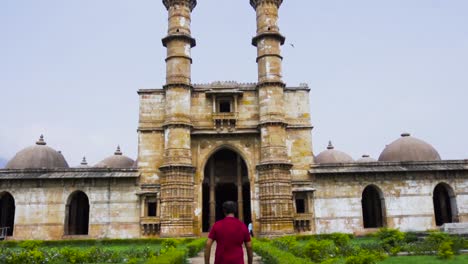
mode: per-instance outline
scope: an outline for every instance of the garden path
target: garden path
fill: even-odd
[[[189,259],[189,263],[194,264],[204,264],[204,251],[202,250],[198,255],[194,257]],[[216,243],[215,241],[212,247],[210,260],[210,264],[214,263],[215,254],[216,248]],[[261,257],[257,255],[254,252],[253,264],[262,264]],[[246,247],[243,248],[244,254],[244,263],[247,263],[247,254],[245,248]]]

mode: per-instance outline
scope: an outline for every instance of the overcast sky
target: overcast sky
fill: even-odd
[[[347,152],[356,159],[365,153],[377,158],[384,147],[405,132],[431,143],[444,159],[468,159],[468,0],[284,0],[280,13],[280,30],[287,38],[282,50],[284,80],[290,87],[304,82],[309,84],[314,149],[315,155],[326,148],[328,140],[332,140],[337,149]],[[138,97],[136,91],[140,88],[161,88],[165,81],[165,49],[160,42],[167,29],[167,13],[161,0],[0,0],[0,157],[10,159],[19,149],[32,145],[42,133],[49,146],[62,151],[71,166],[77,166],[85,154],[91,165],[112,154],[119,143],[125,155],[136,158],[137,150]],[[192,83],[204,83],[219,80],[234,80],[240,82],[253,82],[257,81],[256,50],[250,43],[255,33],[255,13],[247,0],[199,0],[192,17],[192,34],[197,40],[197,46],[192,50]]]

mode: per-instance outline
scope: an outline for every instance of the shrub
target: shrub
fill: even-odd
[[[206,239],[196,239],[187,244],[188,255],[189,257],[193,257],[197,255],[197,253],[201,251],[205,245],[206,243]]]
[[[364,250],[363,250],[358,253],[358,254],[354,256],[350,256],[345,259],[345,264],[374,264],[385,259],[385,255],[381,253],[376,252],[372,252]]]
[[[438,250],[437,254],[439,258],[444,259],[449,259],[453,258],[454,253],[452,249],[453,243],[452,241],[445,241],[441,243],[438,249]]]
[[[401,251],[403,244],[404,246],[405,235],[404,233],[396,229],[386,228],[381,228],[375,235],[380,241],[380,243],[383,249],[388,253],[395,255],[399,252]]]
[[[294,255],[287,251],[283,251],[274,246],[268,242],[264,242],[264,240],[253,239],[253,249],[256,253],[262,257],[263,263],[274,264],[281,264],[285,263],[292,264],[312,264],[309,260],[294,256]]]
[[[149,259],[146,263],[149,264],[185,264],[186,262],[186,250],[170,249],[168,251],[163,254],[159,256],[155,256]]]
[[[273,240],[272,241],[271,243],[278,248],[282,250],[286,250],[287,251],[297,246],[297,240],[295,236],[283,236],[285,237],[280,237]]]
[[[314,240],[312,239],[305,245],[304,250],[305,255],[309,258],[314,262],[320,262],[333,257],[336,255],[336,248],[332,240]]]
[[[18,246],[24,249],[28,250],[32,250],[37,248],[41,246],[43,242],[38,240],[27,240],[19,243]]]

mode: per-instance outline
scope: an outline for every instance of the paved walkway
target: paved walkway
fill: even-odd
[[[190,258],[188,263],[195,264],[204,264],[204,251],[202,250],[196,257]],[[216,248],[216,242],[214,242],[212,247],[210,260],[210,264],[214,263],[215,254]],[[254,252],[253,263],[254,264],[262,264],[261,257],[256,255]],[[244,254],[244,263],[247,264],[247,255],[245,247],[243,248]]]

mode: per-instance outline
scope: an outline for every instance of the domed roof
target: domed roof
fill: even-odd
[[[88,168],[90,167],[87,162],[86,160],[86,156],[85,158],[84,156],[79,166],[77,167],[80,168]]]
[[[50,168],[69,168],[68,164],[65,159],[63,155],[59,152],[50,147],[46,146],[43,135],[42,134],[39,139],[35,145],[28,147],[18,152],[7,164],[4,168],[11,169],[27,169]]]
[[[377,160],[373,158],[372,159],[369,155],[366,154],[362,155],[362,157],[355,162],[361,162],[365,163],[366,162],[376,162]]]
[[[400,138],[387,145],[380,155],[378,160],[381,161],[434,161],[441,160],[440,156],[436,149],[432,146],[424,141],[413,137],[408,133],[403,133]]]
[[[351,156],[341,151],[337,150],[335,150],[330,140],[329,143],[327,147],[327,150],[322,151],[319,155],[316,156],[315,161],[317,163],[341,163],[354,162],[354,161]]]
[[[119,145],[113,156],[106,158],[95,165],[95,167],[116,168],[132,168],[133,165],[135,161],[128,157],[123,155],[120,149]]]

